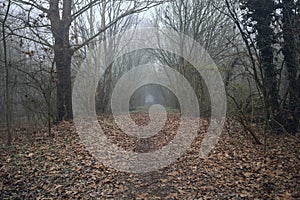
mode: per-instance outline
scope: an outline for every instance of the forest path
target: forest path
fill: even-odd
[[[95,198],[100,199],[245,199],[300,199],[300,139],[299,135],[294,136],[284,135],[269,135],[267,142],[268,147],[266,154],[263,145],[254,145],[250,139],[242,132],[242,128],[232,122],[229,129],[224,130],[216,147],[205,160],[198,158],[199,147],[207,124],[207,120],[202,120],[203,131],[200,126],[199,134],[188,151],[174,163],[167,167],[153,172],[139,174],[120,172],[103,165],[90,155],[80,140],[73,123],[65,122],[53,127],[54,138],[45,137],[46,132],[41,131],[30,143],[24,129],[17,130],[19,135],[24,134],[22,139],[15,141],[15,145],[11,147],[1,147],[0,152],[0,199],[6,199],[18,197],[22,199],[44,198],[63,199],[72,199],[76,198],[91,199]],[[99,116],[99,122],[109,138],[128,151],[145,151],[138,140],[122,134],[113,122],[111,117]],[[160,148],[174,136],[179,119],[177,114],[171,114],[168,119],[168,123],[163,131],[165,135],[164,140],[159,136],[152,138],[147,151],[153,151]],[[132,116],[139,124],[147,123],[147,114],[136,113]]]

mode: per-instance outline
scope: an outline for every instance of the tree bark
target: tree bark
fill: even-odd
[[[276,127],[275,122],[279,121],[278,117],[279,115],[279,98],[278,79],[277,77],[278,73],[274,64],[273,44],[275,43],[274,38],[274,32],[271,26],[272,22],[272,16],[274,12],[274,2],[269,0],[255,0],[247,2],[247,6],[252,13],[251,16],[253,21],[255,21],[254,27],[257,31],[256,36],[256,40],[259,51],[260,66],[262,70],[263,80],[263,89],[267,120],[270,120],[274,126],[272,126],[275,131]]]
[[[2,23],[2,35],[4,56],[5,76],[5,80],[6,108],[6,123],[7,133],[6,144],[7,146],[11,146],[12,144],[12,132],[11,128],[12,124],[12,103],[11,82],[11,76],[10,74],[11,70],[11,66],[8,60],[8,56],[7,51],[8,53],[7,46],[7,39],[5,30],[6,26],[7,19],[8,17],[11,4],[11,1],[9,0],[8,3],[7,9],[3,20]]]
[[[55,40],[54,49],[54,59],[56,66],[58,79],[57,88],[57,121],[59,122],[65,120],[73,120],[72,105],[72,91],[71,68],[71,62],[73,54],[74,53],[70,46],[69,40],[70,41],[69,35],[71,19],[72,0],[63,0],[63,9],[62,16],[60,16],[59,9],[59,0],[51,0],[50,3],[49,13],[48,13],[51,24],[52,32]]]
[[[288,102],[286,107],[287,109],[287,113],[285,117],[284,125],[287,131],[291,133],[295,133],[298,129],[300,116],[300,93],[299,89],[300,85],[299,64],[299,41],[297,41],[297,32],[299,38],[299,34],[297,28],[299,22],[300,22],[297,16],[293,10],[296,8],[293,0],[283,0],[283,36],[284,40],[283,51],[286,68],[287,68],[289,84],[288,85]]]

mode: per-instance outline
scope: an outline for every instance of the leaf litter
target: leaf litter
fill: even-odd
[[[299,171],[300,147],[300,138],[299,134],[293,136],[284,134],[280,135],[271,134],[267,136],[266,146],[253,144],[252,140],[246,136],[242,129],[235,121],[228,120],[225,128],[216,147],[210,153],[206,159],[199,158],[199,150],[203,136],[208,126],[208,119],[199,119],[201,124],[196,138],[186,153],[175,162],[169,166],[154,172],[139,174],[120,172],[105,166],[90,155],[81,142],[73,122],[64,122],[53,127],[54,138],[46,137],[47,131],[40,131],[40,137],[33,138],[33,142],[28,142],[25,136],[16,139],[14,146],[6,147],[2,146],[0,152],[0,199],[72,199],[76,198],[89,199],[300,199],[300,175]],[[99,116],[99,122],[109,140],[126,150],[140,153],[154,151],[161,148],[173,139],[179,126],[180,118],[178,113],[168,113],[168,118],[165,127],[156,135],[147,139],[139,139],[125,134],[118,127],[111,116],[105,115]],[[148,113],[133,113],[131,116],[136,123],[140,125],[149,123]],[[261,130],[257,128],[258,135],[262,136]],[[24,129],[18,129],[20,136]]]

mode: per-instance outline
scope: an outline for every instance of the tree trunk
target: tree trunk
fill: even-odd
[[[7,9],[3,20],[2,23],[2,34],[4,58],[5,76],[5,88],[6,102],[5,100],[6,106],[6,123],[7,133],[6,144],[7,146],[11,146],[12,144],[12,132],[11,128],[12,124],[12,102],[11,83],[10,85],[11,79],[11,74],[10,76],[11,69],[11,65],[8,60],[8,56],[7,51],[8,53],[7,44],[7,39],[5,30],[6,26],[6,22],[8,17],[11,4],[11,1],[9,0],[8,3]]]
[[[55,47],[59,49],[63,49],[62,51],[60,50],[55,51],[55,59],[57,71],[58,78],[57,91],[57,107],[58,113],[57,119],[58,121],[67,120],[71,120],[73,119],[72,108],[72,93],[71,72],[71,60],[72,56],[69,49],[67,48],[62,48],[60,43]]]
[[[274,10],[274,2],[269,0],[256,0],[254,1],[248,1],[247,4],[248,7],[252,13],[251,15],[253,20],[257,22],[254,26],[257,31],[256,39],[259,52],[260,66],[262,70],[263,76],[263,88],[264,98],[267,120],[271,120],[272,128],[277,129],[278,118],[279,114],[279,93],[277,76],[278,74],[274,64],[273,46],[274,42],[274,32],[271,26],[272,22],[272,17]]]
[[[284,125],[287,131],[291,133],[295,133],[298,129],[300,116],[300,94],[299,90],[300,84],[300,79],[299,70],[296,68],[299,67],[299,53],[297,50],[299,43],[296,38],[298,22],[297,24],[297,17],[293,10],[296,6],[293,0],[283,0],[283,35],[284,41],[283,50],[284,58],[288,74],[288,78],[289,82],[288,87],[288,92],[289,94],[286,109],[287,107],[287,114],[283,117],[287,118],[284,121]]]
[[[53,35],[55,39],[54,52],[54,59],[56,66],[58,79],[57,90],[57,121],[59,122],[65,120],[73,120],[72,105],[72,93],[71,70],[71,62],[73,54],[74,53],[70,46],[69,40],[70,42],[69,34],[71,19],[72,0],[63,0],[63,8],[62,17],[60,17],[59,6],[59,0],[50,0],[50,6],[48,15],[51,22],[51,26]]]

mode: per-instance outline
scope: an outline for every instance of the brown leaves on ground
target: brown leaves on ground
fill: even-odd
[[[300,178],[299,169],[300,149],[299,136],[279,135],[269,135],[267,141],[267,152],[262,145],[254,145],[251,140],[244,135],[239,125],[231,124],[229,129],[225,130],[216,148],[212,151],[207,159],[202,160],[198,157],[199,147],[208,122],[202,119],[198,136],[193,143],[191,148],[184,155],[171,165],[155,172],[142,174],[133,174],[121,172],[109,168],[96,161],[85,149],[84,145],[80,141],[73,124],[65,122],[53,128],[56,138],[49,138],[42,135],[36,138],[34,142],[30,143],[25,139],[16,141],[15,145],[11,147],[2,147],[0,151],[0,199],[8,199],[18,197],[22,199],[40,199],[44,198],[63,199],[81,198],[86,199],[300,199]],[[126,150],[139,152],[144,151],[154,151],[171,141],[178,127],[179,117],[175,114],[169,114],[166,126],[159,134],[143,142],[125,134],[112,122],[112,118],[107,116],[99,116],[100,123],[108,138]],[[135,114],[131,117],[139,124],[147,123],[147,114]],[[148,147],[144,147],[143,143],[152,144]],[[20,135],[23,130],[19,130]]]

